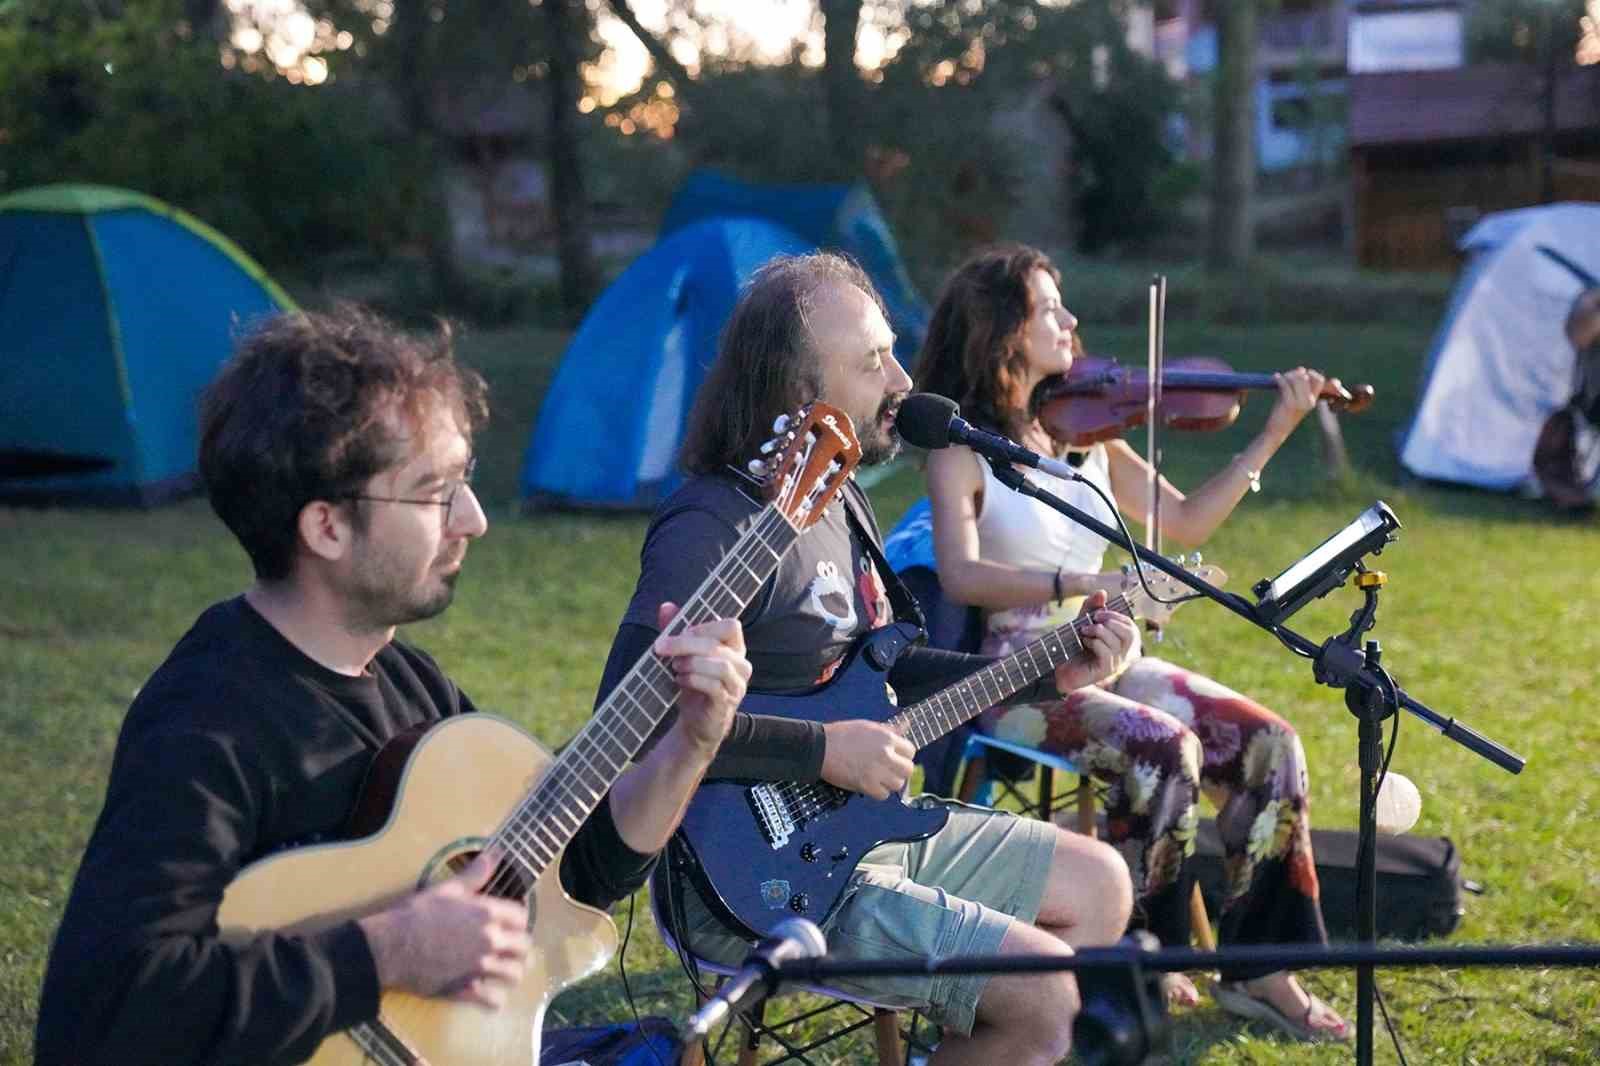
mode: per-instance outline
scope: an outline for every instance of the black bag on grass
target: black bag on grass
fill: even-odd
[[[1412,941],[1446,935],[1456,928],[1464,912],[1460,856],[1449,838],[1378,834],[1377,841],[1377,936]],[[1358,834],[1350,830],[1311,830],[1324,918],[1331,940],[1353,940],[1356,935],[1357,860]],[[1200,822],[1193,865],[1210,915],[1221,913],[1223,882],[1222,848],[1214,820],[1206,819]]]

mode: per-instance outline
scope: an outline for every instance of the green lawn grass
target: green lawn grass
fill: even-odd
[[[1295,436],[1206,553],[1242,590],[1292,561],[1380,496],[1393,506],[1406,528],[1380,562],[1390,579],[1377,629],[1388,664],[1415,695],[1529,757],[1528,770],[1513,778],[1405,716],[1394,766],[1416,780],[1426,798],[1418,833],[1450,835],[1463,853],[1465,874],[1484,885],[1452,942],[1600,941],[1593,905],[1600,882],[1585,836],[1600,811],[1600,729],[1594,718],[1594,665],[1600,658],[1600,583],[1595,522],[1558,518],[1537,502],[1400,482],[1390,440],[1409,411],[1433,322],[1298,325],[1287,307],[1280,326],[1170,330],[1169,351],[1222,355],[1244,370],[1310,363],[1379,387],[1376,409],[1343,423],[1357,473],[1339,485],[1323,478],[1309,426]],[[116,730],[130,698],[201,609],[248,582],[247,561],[201,500],[144,513],[0,509],[0,808],[0,1064],[29,1061],[36,998],[48,942],[100,802]],[[460,349],[494,384],[496,420],[480,443],[483,491],[493,528],[470,555],[453,610],[405,635],[431,650],[482,706],[519,721],[553,747],[585,719],[616,622],[634,583],[643,517],[518,513],[515,483],[523,445],[563,337],[527,329],[466,335]],[[1600,1059],[1600,981],[1593,972],[1438,970],[1385,972],[1380,982],[1412,1063],[1579,1063]],[[1313,685],[1307,668],[1264,634],[1210,605],[1193,604],[1176,618],[1161,655],[1206,671],[1288,715],[1302,731],[1310,762],[1317,825],[1355,826],[1355,728],[1337,693]],[[1180,1018],[1175,1061],[1215,1064],[1347,1062],[1347,1050],[1306,1048],[1236,1025],[1207,1005]],[[639,1010],[680,1018],[690,1007],[689,988],[658,940],[641,900],[626,961]],[[1240,448],[1260,423],[1271,398],[1252,397],[1237,428],[1217,434],[1168,438],[1168,469],[1179,485],[1192,485]],[[629,1008],[615,967],[558,998],[550,1017],[557,1025],[624,1017]],[[1305,609],[1292,624],[1317,641],[1341,628],[1359,598],[1347,590]],[[920,474],[908,466],[873,490],[886,528],[921,491]],[[1134,329],[1096,330],[1093,349],[1136,356],[1142,342]],[[1353,980],[1331,972],[1310,981],[1339,1007],[1353,1008]],[[864,1042],[838,1052],[838,1062],[867,1059]],[[1397,1061],[1384,1042],[1378,1060]]]

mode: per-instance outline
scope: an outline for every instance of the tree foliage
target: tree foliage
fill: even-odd
[[[774,67],[734,61],[702,65],[691,120],[681,125],[678,150],[690,165],[713,165],[751,180],[795,182],[866,178],[872,182],[919,278],[936,281],[953,260],[977,243],[1003,236],[1030,238],[1047,220],[1020,216],[1030,175],[1049,168],[1064,169],[1070,178],[1063,202],[1043,209],[1073,219],[1078,243],[1091,250],[1138,241],[1165,223],[1165,205],[1155,192],[1174,162],[1163,135],[1178,94],[1158,66],[1133,52],[1125,41],[1130,4],[1121,0],[1080,0],[1068,6],[1027,0],[877,0],[858,5],[819,0],[819,13],[856,25],[869,20],[898,29],[898,50],[880,69],[843,83],[837,54],[854,43],[850,33],[824,33],[827,55],[821,71],[795,57]],[[1071,133],[1065,153],[996,117],[1026,111]],[[655,38],[650,51],[663,51],[670,42]]]
[[[1582,29],[1581,22],[1586,13],[1587,0],[1480,0],[1469,7],[1465,31],[1468,62],[1502,62],[1541,65],[1546,61],[1545,47],[1551,47],[1550,58],[1563,65],[1572,63]]]
[[[388,247],[410,236],[420,169],[385,132],[368,99],[335,88],[311,93],[276,78],[222,68],[215,39],[193,32],[178,0],[124,0],[113,15],[92,6],[15,0],[0,16],[0,191],[65,180],[125,186],[167,200],[218,226],[269,265],[292,264],[351,244]]]
[[[219,0],[0,0],[0,191],[51,181],[94,181],[129,186],[172,201],[220,227],[270,265],[302,265],[350,244],[378,249],[421,248],[431,262],[446,260],[449,236],[439,175],[463,144],[462,116],[493,109],[499,97],[533,94],[533,127],[480,137],[493,152],[540,152],[556,137],[583,172],[575,218],[589,196],[630,206],[662,204],[688,169],[707,164],[758,181],[871,180],[921,277],[934,278],[973,243],[997,236],[1031,237],[1045,220],[1019,212],[1039,163],[1070,175],[1061,202],[1029,209],[1071,219],[1078,242],[1093,250],[1137,240],[1163,224],[1160,178],[1173,164],[1161,136],[1175,96],[1159,69],[1127,48],[1124,22],[1132,0],[985,0],[817,0],[813,22],[827,54],[798,42],[786,62],[705,53],[693,75],[670,57],[673,32],[718,32],[692,0],[670,0],[670,31],[647,37],[660,66],[635,96],[582,116],[563,106],[570,128],[547,114],[557,21],[539,4],[481,0],[302,0],[311,17],[349,40],[322,55],[331,80],[316,90],[291,84],[229,43]],[[664,79],[682,116],[672,141],[618,133],[623,110],[658,103]],[[568,65],[598,57],[597,0],[564,0]],[[898,49],[879,70],[860,71],[852,56],[860,26],[892,27]],[[1070,131],[1070,151],[996,119],[1028,108],[1036,121]],[[619,16],[632,14],[627,0],[607,0]],[[568,232],[563,248],[586,243]]]

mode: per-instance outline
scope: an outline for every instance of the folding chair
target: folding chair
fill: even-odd
[[[992,806],[990,792],[997,787],[1003,796],[1015,799],[1024,814],[1049,821],[1062,800],[1070,795],[1076,804],[1076,830],[1089,838],[1097,837],[1096,795],[1090,775],[1081,771],[1071,760],[1045,750],[973,731],[967,736],[959,797],[964,801]],[[994,752],[1003,752],[1038,765],[1037,799],[1030,799],[1020,791],[1021,781],[990,771]],[[1190,899],[1191,923],[1196,944],[1203,950],[1214,951],[1217,943],[1197,880]],[[1077,775],[1077,783],[1071,793],[1055,793],[1055,775],[1057,771],[1069,775]]]
[[[795,983],[783,986],[783,995],[801,991],[826,1000],[822,1005],[797,1011],[774,1022],[767,1017],[770,998],[737,1015],[747,1030],[740,1043],[737,1066],[756,1066],[763,1036],[780,1045],[783,1053],[762,1062],[762,1066],[791,1062],[817,1066],[808,1054],[870,1025],[873,1029],[878,1066],[910,1066],[913,1049],[925,1053],[932,1048],[917,1038],[918,1015],[912,1011],[910,1028],[902,1040],[897,1008],[855,997],[832,987]],[[669,951],[697,971],[716,976],[718,986],[739,969],[689,954],[681,947],[663,913],[662,877],[651,878],[651,912],[658,932]],[[824,1035],[801,1043],[787,1035],[813,1018],[836,1015],[840,1023]],[[686,1045],[680,1060],[683,1066],[704,1066],[707,1050],[705,1041]],[[719,1048],[736,1026],[731,1018],[714,1044]],[[702,1006],[707,1002],[706,992],[696,985],[697,1005]]]

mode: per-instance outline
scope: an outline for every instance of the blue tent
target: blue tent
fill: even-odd
[[[201,222],[157,200],[123,190],[85,185],[53,185],[0,197],[0,412],[0,498],[47,501],[66,500],[151,504],[193,485],[197,446],[196,395],[229,354],[234,331],[247,319],[292,304],[236,246]]]
[[[876,200],[865,185],[757,185],[741,183],[707,170],[692,174],[671,204],[662,226],[662,236],[706,218],[751,217],[767,220],[789,229],[817,247],[840,251],[850,256],[866,271],[886,303],[890,325],[896,334],[896,355],[904,365],[911,365],[926,334],[930,310],[911,282],[892,234]]]
[[[572,339],[542,405],[523,463],[521,489],[529,504],[648,509],[671,492],[682,479],[675,462],[688,410],[715,353],[718,336],[742,287],[756,269],[774,255],[806,252],[812,247],[799,236],[776,225],[752,219],[719,219],[696,222],[664,237],[634,263],[598,298]]]

